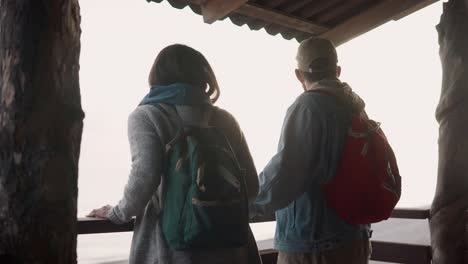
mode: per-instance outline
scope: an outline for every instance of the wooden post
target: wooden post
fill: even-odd
[[[78,163],[82,128],[83,113],[81,107],[79,86],[80,14],[78,0],[0,0],[0,263],[12,263],[63,264],[76,263],[76,220]]]
[[[436,115],[438,121],[440,125],[439,148],[439,164],[436,194],[432,204],[430,224],[433,259],[433,264],[455,264],[464,263],[465,231],[465,211],[468,207],[468,77],[468,0],[451,0],[444,4],[444,10],[440,23],[437,27],[439,34],[440,54],[443,70],[443,79],[441,96]]]

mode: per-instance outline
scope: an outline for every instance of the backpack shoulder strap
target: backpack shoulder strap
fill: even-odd
[[[177,126],[182,128],[187,126],[191,126],[191,125],[185,123],[183,119],[181,117],[178,111],[176,106],[165,104],[164,105],[163,103],[158,105],[159,107],[169,118],[170,119],[174,120],[177,124]],[[202,124],[197,124],[192,126],[198,127],[203,127],[210,126],[214,115],[215,109],[214,107],[210,107],[206,109],[204,109],[202,119]]]
[[[179,128],[183,128],[184,124],[182,119],[179,115],[175,106],[170,105],[162,103],[161,103],[156,106],[163,112],[163,113],[168,119],[170,122],[171,123],[175,124],[175,127],[181,129]]]
[[[167,153],[171,150],[173,146],[179,142],[179,140],[183,138],[185,134],[184,131],[184,126],[182,118],[179,115],[175,107],[167,104],[161,103],[153,105],[157,108],[162,112],[162,116],[166,119],[168,123],[174,127],[176,133],[175,136],[171,139],[172,138],[167,138],[165,142],[165,146],[166,152]]]

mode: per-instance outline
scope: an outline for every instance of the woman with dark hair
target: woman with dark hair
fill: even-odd
[[[220,97],[220,91],[214,72],[205,57],[194,49],[184,45],[176,44],[167,47],[160,52],[155,61],[149,76],[150,92],[130,116],[128,122],[128,134],[132,158],[132,167],[123,197],[116,206],[106,206],[92,211],[88,216],[106,218],[117,224],[125,223],[136,217],[130,256],[130,264],[215,263],[260,263],[256,244],[249,228],[245,245],[234,247],[203,249],[204,248],[181,250],[172,248],[163,234],[161,216],[164,212],[163,193],[166,193],[168,153],[166,148],[174,139],[178,133],[178,119],[184,126],[215,127],[222,132],[229,143],[240,167],[244,173],[245,192],[250,202],[257,196],[259,185],[256,170],[245,139],[237,122],[228,112],[212,105]]]

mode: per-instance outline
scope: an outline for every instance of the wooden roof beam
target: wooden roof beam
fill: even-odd
[[[302,19],[277,11],[258,6],[247,1],[249,0],[190,0],[190,2],[199,5],[201,8],[203,17],[205,22],[210,24],[229,15],[229,13],[235,13],[257,19],[266,22],[266,24],[273,24],[285,27],[294,30],[300,31],[308,34],[319,35],[330,29],[326,27],[303,19]]]
[[[195,0],[193,1],[201,6],[202,13],[205,23],[211,24],[218,20],[227,16],[228,14],[237,9],[244,4],[248,2],[248,0]]]
[[[257,19],[262,20],[269,23],[285,27],[294,30],[300,31],[306,33],[315,35],[319,35],[329,30],[327,27],[302,19],[283,13],[269,9],[266,9],[253,4],[248,3],[243,5],[237,9],[233,11],[233,12],[249,17],[253,17]]]
[[[439,0],[386,0],[381,3],[349,19],[343,23],[323,34],[321,36],[329,39],[334,42],[337,46],[342,44],[379,26],[391,20],[400,19],[404,15],[409,15],[408,9],[409,11],[414,12],[420,9],[438,1]]]

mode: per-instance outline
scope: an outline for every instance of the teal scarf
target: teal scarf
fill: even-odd
[[[162,103],[172,105],[179,105],[198,106],[212,103],[209,97],[202,89],[198,89],[189,84],[177,83],[172,85],[162,86],[163,85],[152,86],[150,92],[142,100],[139,105],[144,105],[149,104],[154,105]]]

